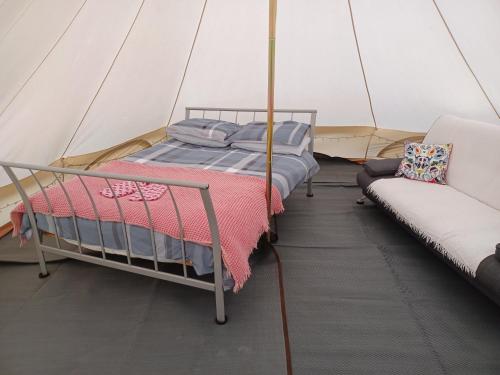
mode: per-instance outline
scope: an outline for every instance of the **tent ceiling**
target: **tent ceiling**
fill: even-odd
[[[294,0],[281,7],[278,29],[279,41],[277,52],[277,100],[280,107],[306,107],[319,109],[318,120],[320,124],[374,125],[370,110],[368,97],[364,84],[363,76],[358,57],[347,1],[333,1],[323,0],[316,2],[314,6],[302,0]]]
[[[471,117],[491,122],[498,120],[453,43],[432,1],[407,1],[381,0],[374,2],[370,0],[354,0],[353,4],[362,55],[365,64],[376,116],[381,127],[419,131],[426,131],[436,118],[445,113],[452,113],[460,116]]]
[[[181,119],[185,105],[242,106],[265,106],[266,93],[267,0],[207,0],[179,0],[0,0],[0,135],[4,141],[0,150],[0,159],[48,164],[64,155],[72,156],[104,149],[165,125],[173,113],[172,121]],[[276,105],[282,107],[310,107],[319,109],[318,125],[375,125],[370,108],[370,98],[378,128],[425,132],[437,116],[448,113],[500,123],[493,107],[500,108],[500,22],[500,3],[496,0],[467,1],[463,0],[377,0],[289,0],[280,2],[278,18],[277,75]],[[360,57],[366,72],[366,83],[360,64]],[[352,20],[359,43],[358,54]],[[8,181],[0,174],[0,186]]]
[[[106,148],[157,128],[166,123],[175,99],[182,77],[203,6],[203,0],[188,1],[168,0],[146,1],[128,38],[101,90],[86,116],[66,155],[78,155]]]
[[[481,85],[490,99],[497,112],[500,112],[500,72],[498,68],[500,64],[500,1],[494,0],[471,1],[465,0],[439,0],[438,4],[464,55],[471,66]]]
[[[14,27],[19,20],[22,19],[25,14],[31,5],[34,0],[0,0],[0,44],[5,37]]]
[[[2,148],[1,159],[48,164],[56,159],[61,155],[85,113],[116,54],[139,6],[139,0],[108,1],[88,0],[66,34],[62,37],[57,46],[27,83],[22,90],[5,110],[0,118],[0,127],[3,139],[10,140]]]
[[[34,76],[48,54],[62,36],[82,5],[84,0],[41,0],[34,3],[17,23],[15,28],[10,31],[0,43],[0,58],[2,62],[0,70],[0,85],[1,89],[0,102],[0,112],[1,114],[23,89],[23,85],[29,81],[30,76]],[[0,16],[2,8],[0,4]]]

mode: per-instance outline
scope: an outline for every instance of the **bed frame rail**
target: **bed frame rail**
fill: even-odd
[[[216,322],[222,324],[226,322],[224,300],[222,254],[217,222],[208,184],[168,179],[160,179],[109,173],[94,172],[75,169],[39,166],[27,164],[8,162],[0,162],[0,166],[4,169],[18,191],[25,206],[31,227],[35,247],[41,270],[40,277],[45,277],[49,275],[45,260],[44,253],[50,253],[91,263],[190,286],[210,291],[215,294],[216,316]],[[84,181],[83,177],[93,177],[103,179],[111,189],[111,180],[134,181],[139,193],[144,198],[139,182],[152,183],[166,186],[174,207],[179,229],[179,238],[181,242],[183,275],[163,271],[159,269],[157,252],[154,231],[154,221],[147,201],[143,200],[145,210],[149,223],[153,256],[153,269],[132,264],[132,258],[125,218],[119,200],[113,195],[114,201],[121,218],[121,224],[123,237],[126,248],[126,263],[108,258],[108,254],[104,245],[104,241],[98,208]],[[184,228],[179,208],[171,186],[195,189],[199,191],[207,217],[212,240],[211,247],[213,251],[214,265],[214,282],[209,282],[193,278],[188,275],[184,235]],[[85,245],[81,240],[72,198],[62,182],[65,176],[72,176],[79,179],[91,203],[96,221],[96,230],[100,244],[100,257],[83,251]],[[37,176],[37,172],[49,173],[54,177],[53,184],[60,186],[64,196],[72,212],[72,218],[76,239],[77,250],[69,250],[61,247],[61,238],[51,203],[46,192],[47,186],[43,186]],[[36,218],[27,193],[16,174],[16,170],[23,170],[33,177],[48,206],[49,212],[48,217],[54,226],[55,247],[43,243],[43,232],[38,228]]]

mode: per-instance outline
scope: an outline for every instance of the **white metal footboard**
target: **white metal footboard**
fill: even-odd
[[[209,190],[208,184],[177,180],[149,178],[118,174],[95,172],[72,169],[40,166],[8,162],[0,162],[18,191],[25,206],[32,230],[36,250],[41,270],[40,277],[45,277],[49,275],[43,253],[50,253],[87,262],[186,285],[214,292],[216,309],[216,322],[222,324],[226,322],[224,299],[222,258],[218,226]],[[132,264],[131,250],[127,235],[125,218],[119,200],[113,196],[117,209],[120,215],[124,241],[126,245],[126,263],[108,258],[104,243],[99,211],[93,198],[82,177],[102,178],[111,189],[110,180],[134,181],[139,193],[143,197],[144,209],[148,219],[153,253],[153,269]],[[214,282],[208,282],[189,277],[187,270],[187,262],[185,249],[184,230],[178,205],[170,186],[197,189],[200,193],[208,221],[211,234],[214,265]],[[44,187],[37,176],[36,172],[45,172],[53,175],[55,184],[59,185],[72,212],[72,217],[78,250],[69,250],[61,248],[61,238],[56,225],[54,233],[56,246],[50,246],[42,242],[43,234],[38,225],[29,197],[14,170],[27,170],[37,184],[47,204],[50,218],[55,222],[51,203]],[[150,209],[139,184],[140,182],[158,184],[166,186],[173,203],[178,223],[181,245],[183,274],[180,275],[161,270],[158,266],[158,257],[155,240],[153,220]],[[72,176],[79,179],[90,200],[96,219],[96,232],[99,238],[101,252],[100,257],[83,252],[81,248],[85,247],[81,240],[72,198],[62,182],[64,176]]]

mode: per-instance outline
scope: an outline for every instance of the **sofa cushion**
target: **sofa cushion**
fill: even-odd
[[[496,244],[500,241],[500,212],[479,201],[460,192],[449,185],[429,184],[402,178],[382,179],[373,181],[366,191],[374,197],[397,217],[421,236],[435,245],[437,249],[462,269],[473,276],[482,260],[495,253]]]
[[[458,118],[453,116],[443,116],[438,118],[424,139],[423,143],[453,143],[453,148],[447,172],[447,183],[458,190],[487,204],[492,207],[500,210],[500,125],[496,125]]]
[[[390,179],[391,178],[399,178],[394,175],[394,171],[392,174],[383,176],[370,176],[366,170],[363,170],[357,174],[356,179],[357,183],[360,187],[362,190],[363,194],[366,194],[367,190],[367,189],[370,185],[370,184],[379,179],[386,178]]]
[[[396,172],[396,176],[402,176],[409,179],[432,183],[446,184],[446,173],[452,148],[452,144],[427,144],[421,143],[409,142],[405,144],[405,156]]]
[[[368,160],[363,166],[366,172],[372,177],[394,175],[398,169],[400,164],[403,159],[401,158],[392,158],[390,159],[378,159],[380,160],[374,159]]]

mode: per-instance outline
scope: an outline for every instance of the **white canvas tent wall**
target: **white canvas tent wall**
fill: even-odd
[[[266,107],[267,33],[267,0],[0,0],[0,159],[45,164],[66,158],[66,165],[75,160],[86,162],[91,159],[74,157],[110,148],[146,133],[150,141],[158,140],[164,133],[153,131],[182,118],[186,105]],[[326,127],[319,130],[318,149],[330,155],[357,158],[378,156],[393,143],[426,131],[438,115],[449,113],[499,124],[500,92],[500,22],[500,2],[496,0],[469,1],[465,0],[288,0],[279,2],[278,23],[276,107],[305,107],[318,109],[318,125]],[[0,172],[0,187],[8,183],[6,176]]]

